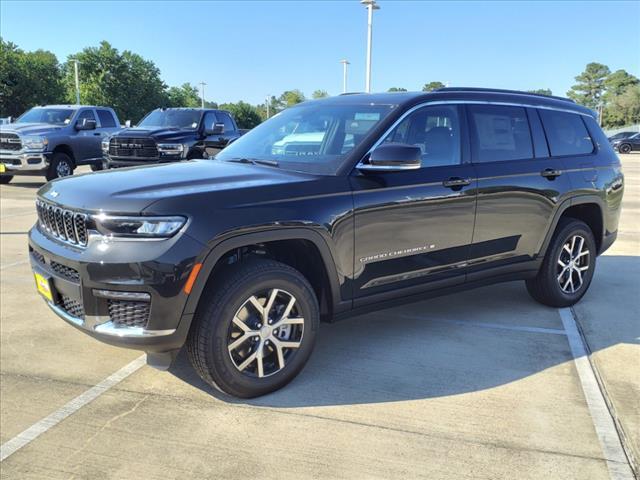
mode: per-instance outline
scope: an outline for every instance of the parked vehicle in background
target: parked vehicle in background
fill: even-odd
[[[102,146],[106,167],[111,168],[172,162],[186,160],[207,158],[214,155],[241,136],[243,132],[239,130],[233,117],[229,112],[211,109],[179,108],[165,108],[152,111],[135,127],[122,130],[103,141]]]
[[[628,138],[639,133],[636,131],[626,131],[622,132],[619,132],[613,135],[608,137],[608,140],[611,142],[618,140],[622,140],[623,139]]]
[[[633,151],[640,151],[640,133],[635,133],[628,137],[618,139],[611,141],[612,147],[620,153],[625,154],[630,153]]]
[[[17,119],[15,123],[0,126],[0,183],[7,184],[16,175],[43,175],[48,180],[71,175],[78,165],[91,165],[93,169],[101,169],[102,161],[101,142],[104,137],[113,133],[121,128],[116,113],[109,107],[69,105],[53,105],[32,108]]]
[[[408,301],[503,281],[524,280],[531,296],[544,305],[567,308],[580,300],[590,286],[598,258],[616,239],[624,185],[620,162],[590,110],[565,99],[501,90],[445,88],[429,93],[356,94],[301,103],[262,123],[218,154],[215,159],[99,173],[52,182],[39,189],[37,200],[38,222],[29,232],[30,259],[38,289],[53,312],[85,333],[112,344],[146,351],[149,364],[167,369],[184,344],[194,368],[207,383],[235,396],[252,397],[283,387],[300,372],[313,350],[321,319],[331,320],[401,301]]]

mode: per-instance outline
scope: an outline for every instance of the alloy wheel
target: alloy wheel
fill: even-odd
[[[564,244],[560,252],[557,262],[557,280],[562,291],[567,294],[573,294],[581,288],[584,282],[584,278],[586,273],[590,267],[590,252],[583,236],[577,234],[570,237]]]
[[[66,162],[62,161],[63,162],[59,162],[56,166],[56,173],[58,177],[64,177],[69,176],[73,173],[72,172],[70,165]]]
[[[227,346],[230,357],[235,367],[242,373],[252,377],[266,377],[281,371],[291,360],[301,345],[305,321],[297,305],[296,298],[287,291],[274,288],[250,296],[241,306],[234,315],[227,339]]]

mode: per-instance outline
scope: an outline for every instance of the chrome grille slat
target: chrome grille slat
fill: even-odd
[[[44,232],[62,241],[73,245],[86,246],[88,239],[87,227],[88,215],[83,213],[65,209],[37,199],[36,204],[36,208],[40,225]]]
[[[18,151],[22,149],[22,144],[19,135],[11,133],[2,132],[0,135],[0,150]]]
[[[110,140],[109,150],[109,154],[115,157],[123,157],[147,159],[158,158],[158,152],[157,145],[154,139],[143,137],[122,137],[116,136]]]

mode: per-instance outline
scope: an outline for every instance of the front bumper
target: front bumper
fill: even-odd
[[[4,164],[6,170],[3,174],[7,175],[28,174],[36,174],[45,171],[49,165],[49,152],[44,152],[0,151],[0,163]]]
[[[182,315],[188,297],[182,290],[197,255],[203,246],[185,234],[171,239],[149,242],[142,241],[106,242],[94,237],[90,239],[86,249],[64,244],[44,234],[37,225],[29,232],[29,255],[32,269],[49,279],[53,292],[53,301],[45,300],[51,310],[68,323],[99,340],[113,345],[158,353],[177,350],[184,344],[191,322],[191,315]]]
[[[133,157],[132,158],[126,157],[116,157],[105,155],[104,159],[104,163],[107,169],[114,168],[137,166],[153,165],[165,163],[171,163],[185,160],[180,156],[172,156],[168,155],[159,157],[141,159]]]

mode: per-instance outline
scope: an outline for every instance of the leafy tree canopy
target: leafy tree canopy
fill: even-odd
[[[236,103],[231,103],[221,104],[219,108],[230,112],[234,117],[239,128],[246,129],[250,129],[261,123],[262,119],[257,108],[243,101],[240,101]]]
[[[180,107],[197,108],[202,105],[201,99],[197,87],[196,87],[189,83],[185,83],[179,87],[170,87],[167,91],[167,95],[166,107]]]
[[[575,77],[576,82],[567,93],[567,96],[577,102],[590,108],[595,109],[599,106],[601,98],[605,90],[605,79],[609,76],[610,72],[609,68],[605,65],[595,62],[587,64],[584,72]]]
[[[445,84],[439,81],[433,81],[428,83],[427,83],[422,87],[422,91],[425,92],[430,92],[445,87]]]
[[[400,87],[392,87],[388,89],[388,92],[407,92],[407,89]]]
[[[312,94],[312,98],[314,99],[317,99],[329,97],[329,95],[327,91],[326,90],[318,89],[319,90],[315,90]]]
[[[546,88],[543,88],[539,89],[527,90],[527,92],[535,94],[545,95],[549,96],[553,95],[551,89]]]

